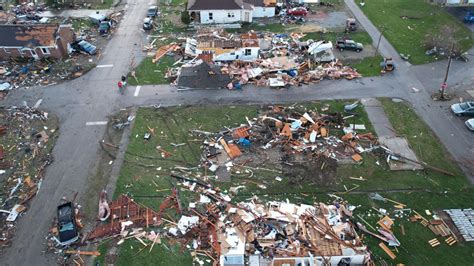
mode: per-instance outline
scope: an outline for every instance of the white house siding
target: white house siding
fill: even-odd
[[[240,58],[240,60],[247,61],[253,61],[257,59],[258,57],[259,51],[259,47],[244,47],[240,49],[242,54]],[[251,51],[250,55],[245,55],[245,50],[248,49]]]
[[[214,56],[214,61],[232,61],[236,60],[249,61],[253,61],[257,59],[258,57],[259,52],[259,48],[257,47],[243,47],[231,52],[219,54],[219,55]],[[250,54],[246,55],[245,52],[246,48],[250,50]]]
[[[275,7],[260,7],[254,6],[253,12],[253,17],[256,18],[273,17],[275,16]]]
[[[242,22],[246,22],[251,23],[253,21],[253,17],[252,10],[243,10],[240,12],[242,12],[241,14]]]
[[[229,23],[233,23],[240,22],[241,20],[241,10],[208,10],[204,11],[200,11],[200,22],[203,24],[211,24],[215,23],[218,24]],[[209,19],[209,14],[212,13],[212,20]],[[230,13],[230,18],[229,16]]]

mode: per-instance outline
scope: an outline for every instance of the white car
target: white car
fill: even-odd
[[[474,118],[470,118],[472,119],[468,119],[465,123],[465,124],[468,128],[469,130],[474,132]]]

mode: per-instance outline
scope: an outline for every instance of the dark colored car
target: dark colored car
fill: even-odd
[[[150,6],[148,9],[147,13],[147,17],[151,17],[155,18],[153,17],[157,16],[158,12],[158,7],[156,6]]]
[[[464,22],[467,23],[474,23],[474,12],[467,12],[464,18]]]
[[[60,245],[69,245],[75,242],[79,239],[79,234],[76,223],[75,214],[74,208],[72,202],[68,202],[57,207],[57,213],[58,219],[57,226]]]
[[[111,22],[106,20],[102,21],[101,21],[99,25],[99,30],[100,34],[106,34],[108,33],[111,26]]]
[[[152,17],[148,17],[144,19],[143,28],[145,30],[151,30],[153,27],[153,19]]]
[[[347,50],[353,50],[357,52],[361,52],[363,49],[363,45],[360,43],[356,42],[352,40],[346,39],[338,39],[336,43],[336,48],[340,50],[340,51]]]
[[[83,40],[81,40],[72,44],[72,48],[76,50],[77,51],[81,51],[86,53],[92,55],[96,54],[96,47],[88,42]]]
[[[287,11],[288,16],[289,15],[296,16],[306,16],[308,13],[307,9],[306,9],[302,7],[295,7],[297,8],[292,8]]]
[[[474,116],[474,102],[460,102],[462,103],[458,103],[451,105],[451,110],[453,111],[455,115],[460,116]]]

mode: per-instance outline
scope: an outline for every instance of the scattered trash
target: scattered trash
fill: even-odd
[[[1,200],[3,210],[0,211],[0,219],[4,219],[4,222],[0,223],[0,248],[9,246],[16,228],[15,223],[28,208],[28,202],[39,192],[41,181],[44,176],[46,167],[52,162],[52,157],[50,153],[49,140],[55,136],[56,128],[48,129],[47,124],[49,115],[45,112],[28,106],[25,104],[22,106],[16,106],[0,108],[0,175],[3,181],[2,186],[2,195]]]

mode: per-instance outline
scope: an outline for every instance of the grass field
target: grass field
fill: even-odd
[[[382,56],[378,55],[374,57],[369,57],[365,58],[358,62],[350,65],[355,68],[361,74],[366,77],[371,76],[375,76],[380,75],[381,68],[380,67],[380,63],[383,59]]]
[[[410,62],[414,64],[424,64],[435,60],[435,58],[425,55],[425,51],[428,50],[424,45],[427,34],[432,34],[439,35],[442,27],[446,25],[455,31],[455,38],[458,40],[463,51],[467,50],[474,44],[472,32],[453,16],[448,13],[442,8],[436,5],[431,5],[424,0],[389,0],[381,0],[377,1],[365,1],[365,6],[361,8],[377,28],[384,28],[384,35],[399,53],[407,54],[411,55]],[[361,0],[355,1],[360,4]]]
[[[165,77],[165,75],[169,67],[175,62],[172,57],[166,55],[160,59],[157,63],[153,63],[151,57],[145,58],[135,69],[137,81],[129,73],[128,79],[129,85],[138,85],[161,84],[165,84],[169,83]]]
[[[291,184],[285,176],[281,182],[275,181],[276,172],[254,171],[256,178],[253,182],[248,182],[248,178],[234,174],[230,183],[211,182],[225,190],[231,186],[246,185],[233,200],[245,200],[255,194],[262,199],[289,199],[293,202],[301,202],[310,204],[316,201],[327,201],[329,192],[338,194],[357,207],[356,212],[373,225],[380,219],[370,207],[385,208],[390,212],[394,209],[392,204],[374,201],[368,197],[368,192],[377,191],[384,196],[404,203],[421,213],[426,209],[433,211],[445,208],[459,208],[472,207],[473,188],[469,183],[430,130],[413,112],[408,106],[400,103],[394,103],[389,99],[381,99],[388,116],[398,133],[407,137],[410,145],[421,160],[452,172],[456,175],[451,177],[433,171],[409,171],[399,172],[389,171],[384,158],[365,154],[362,165],[349,165],[337,167],[337,181],[334,185],[324,186],[307,183]],[[197,129],[205,131],[217,131],[226,127],[233,127],[246,122],[245,116],[254,117],[258,114],[259,106],[243,106],[227,107],[209,106],[207,107],[182,107],[154,110],[145,108],[139,109],[123,165],[116,188],[115,197],[123,193],[131,195],[135,200],[154,208],[158,207],[163,198],[170,193],[171,184],[177,182],[168,176],[173,171],[180,173],[175,167],[194,167],[199,163],[201,139],[189,134],[189,129]],[[402,243],[394,263],[405,263],[416,265],[458,265],[472,256],[472,244],[461,244],[450,247],[443,243],[436,250],[436,257],[427,241],[435,237],[431,231],[420,224],[410,223],[406,217],[402,219],[396,218],[394,232]],[[168,249],[173,249],[168,245],[155,247],[151,254],[144,252],[137,254],[138,242],[130,240],[120,246],[118,265],[138,265],[144,261],[159,261],[160,265],[189,265],[189,255],[177,252],[170,256]],[[323,103],[312,103],[303,105],[310,108],[320,107],[324,104],[330,104],[330,111],[341,111],[344,104],[352,101],[332,101]],[[378,242],[366,235],[365,239],[377,259],[389,260],[383,251],[378,248]],[[364,110],[360,110],[356,123],[363,123],[372,131]],[[195,195],[183,193],[181,198],[183,206],[194,200]],[[155,133],[149,141],[144,141],[143,136],[150,128],[154,129]],[[171,157],[163,158],[157,147],[171,153]],[[345,193],[345,187],[352,188],[356,184],[360,186],[351,193]],[[368,181],[355,181],[348,178],[363,176]],[[406,235],[401,235],[399,225],[404,224]],[[267,185],[266,189],[259,188],[254,181]],[[186,143],[177,148],[170,143]],[[191,171],[196,176],[199,171]]]

